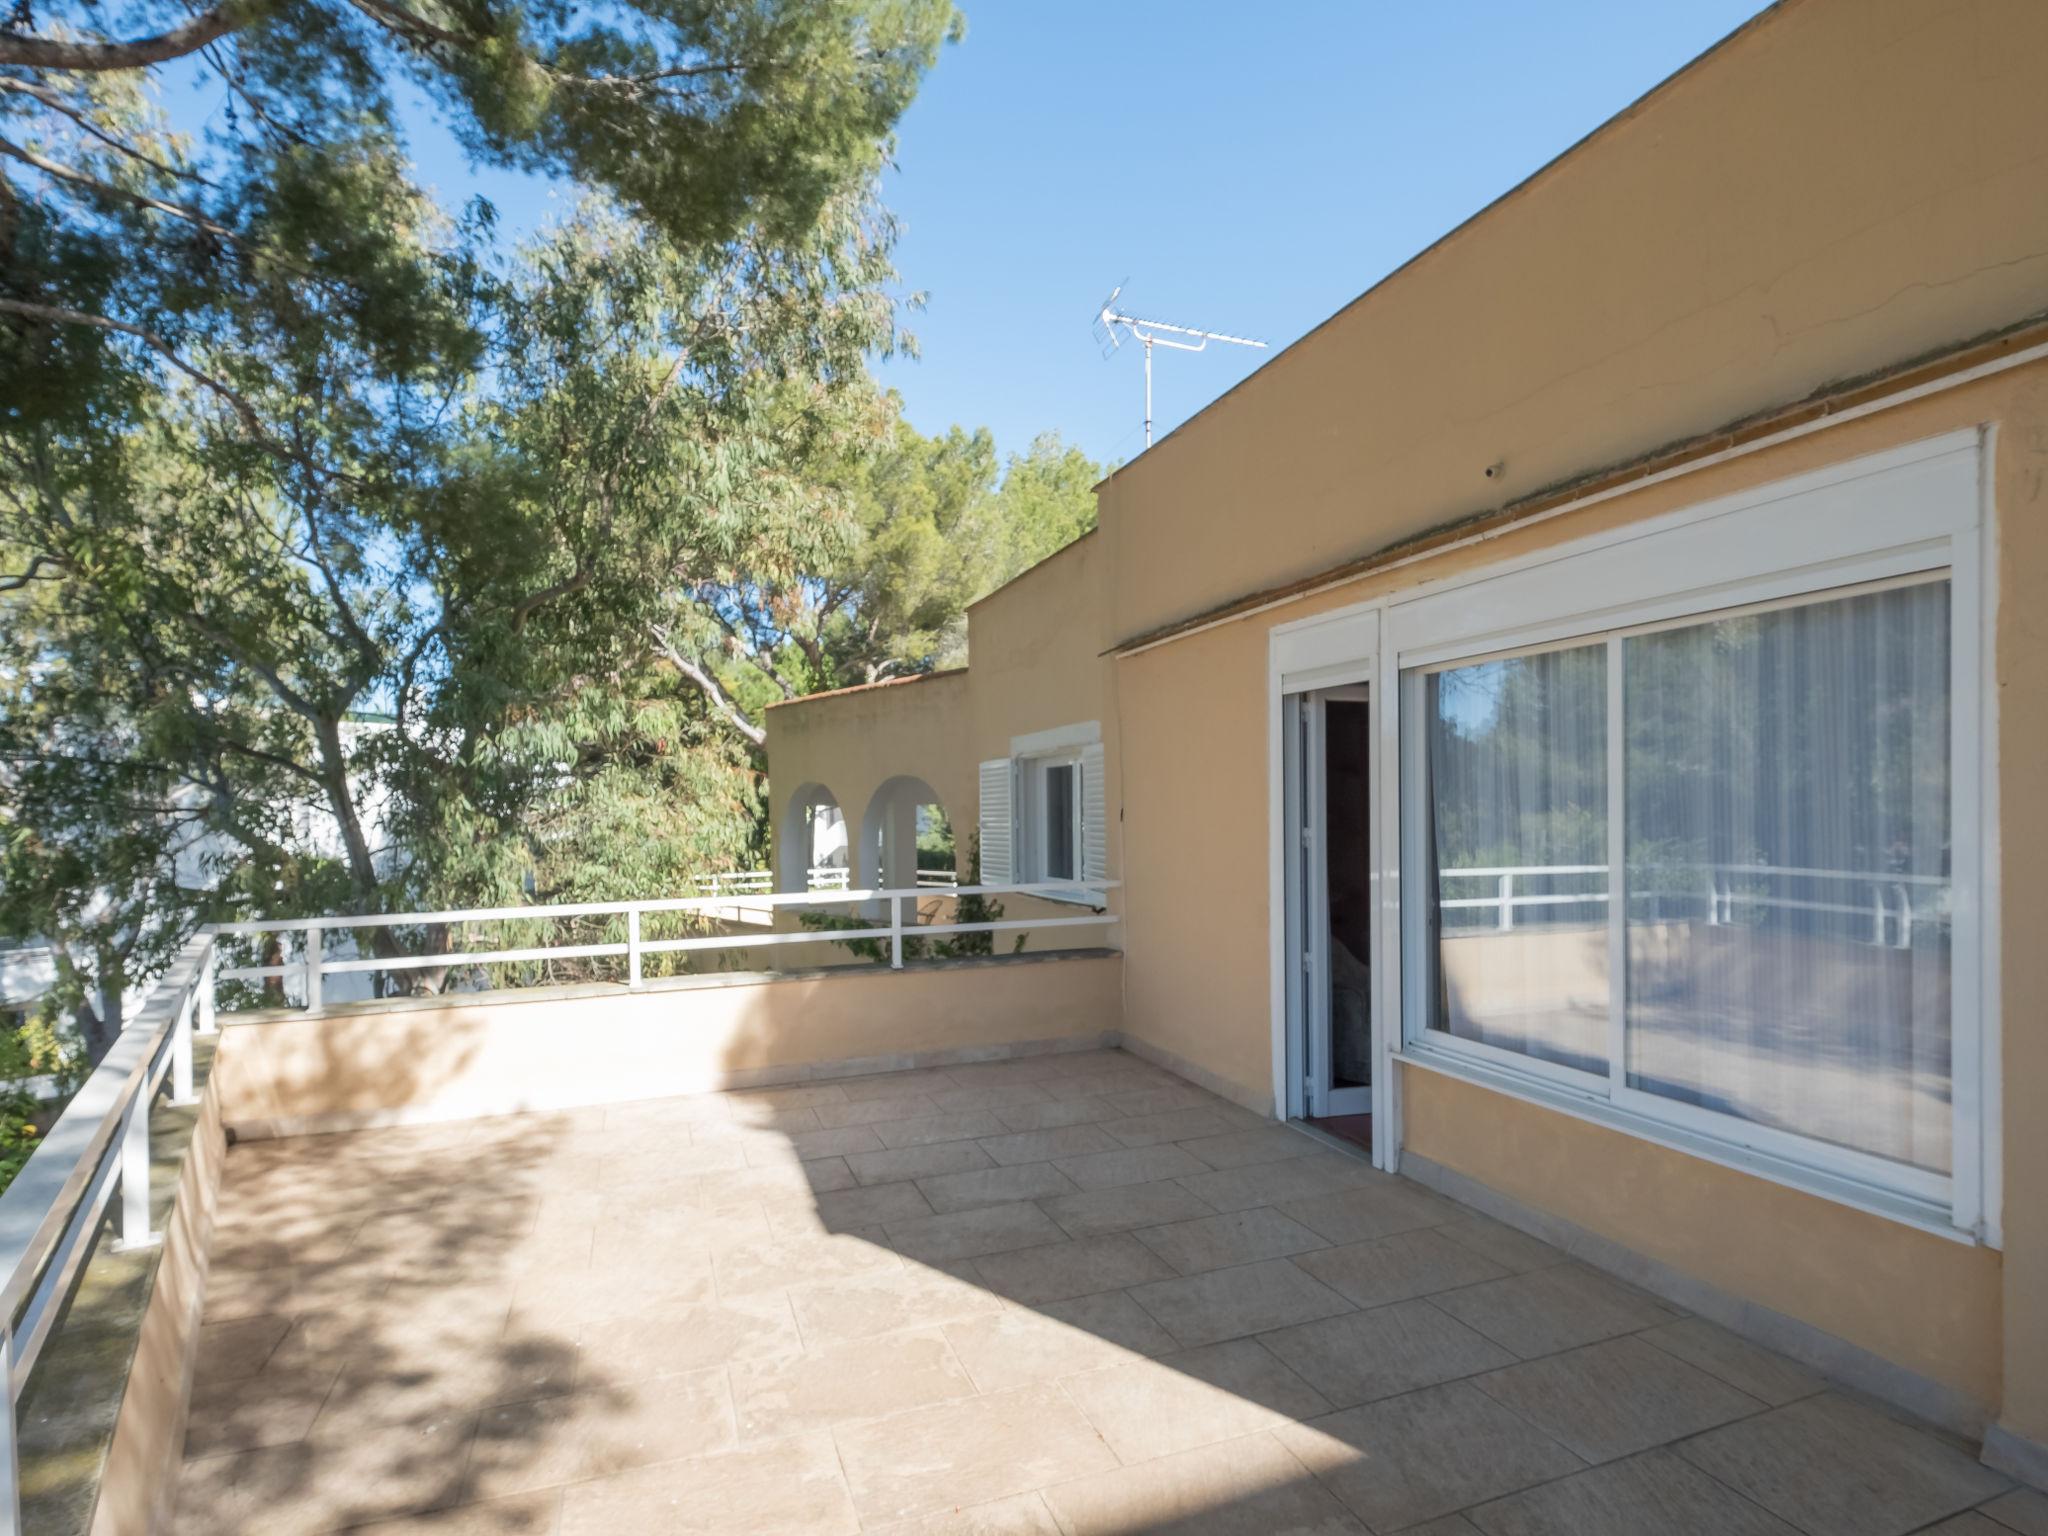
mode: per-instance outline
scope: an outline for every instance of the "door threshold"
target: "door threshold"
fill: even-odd
[[[1294,1128],[1335,1149],[1354,1156],[1359,1156],[1370,1162],[1372,1156],[1371,1113],[1350,1115],[1303,1117],[1288,1122]]]

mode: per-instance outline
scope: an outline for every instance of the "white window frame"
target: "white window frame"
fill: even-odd
[[[1025,789],[1026,846],[1029,850],[1029,880],[1080,880],[1084,855],[1082,756],[1078,749],[1034,755],[1021,760]],[[1073,772],[1070,824],[1072,871],[1066,875],[1055,875],[1050,868],[1052,830],[1048,786],[1050,772],[1063,767]]]
[[[1016,846],[1020,871],[1016,877],[1021,884],[1049,880],[1046,793],[1046,773],[1049,768],[1069,766],[1074,770],[1073,835],[1073,874],[1068,879],[1077,886],[1084,885],[1087,872],[1086,813],[1088,798],[1085,781],[1089,749],[1101,745],[1100,721],[1091,721],[1011,738],[1011,755],[1015,768],[1018,797]],[[1100,902],[1077,893],[1035,892],[1035,899],[1094,907]]]
[[[1382,882],[1393,894],[1388,950],[1395,964],[1381,1006],[1401,1018],[1399,1059],[1959,1240],[1998,1245],[1999,1139],[1995,696],[1991,671],[1989,429],[1960,432],[1844,463],[1443,582],[1388,605],[1381,683],[1400,771],[1382,775],[1382,825],[1401,827],[1401,851],[1389,851]],[[1748,606],[1773,607],[1849,587],[1938,573],[1951,581],[1952,994],[1951,1035],[1952,1175],[1940,1175],[1628,1088],[1619,1033],[1625,975],[1615,969],[1607,1074],[1588,1073],[1430,1030],[1422,987],[1425,933],[1420,911],[1398,894],[1419,867],[1420,799],[1403,788],[1422,783],[1420,730],[1421,670],[1586,638],[1619,647],[1622,632],[1668,627]],[[1622,677],[1609,654],[1610,720]],[[1609,729],[1610,778],[1622,733]]]

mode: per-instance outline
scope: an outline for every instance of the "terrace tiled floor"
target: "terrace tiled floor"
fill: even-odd
[[[1869,1536],[1925,1530],[1956,1536],[2048,1534],[2048,1498],[2013,1487],[1943,1435],[1911,1425],[1519,1233],[1246,1113],[1134,1059],[1109,1051],[435,1127],[240,1146],[229,1157],[178,1505],[179,1532],[279,1536],[363,1527],[392,1536],[638,1536],[642,1533],[977,1533],[988,1536],[1425,1531],[1430,1536]]]

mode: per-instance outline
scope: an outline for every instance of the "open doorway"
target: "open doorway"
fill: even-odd
[[[1373,1050],[1372,918],[1374,853],[1372,845],[1371,714],[1367,687],[1353,684],[1285,696],[1289,823],[1288,946],[1294,961],[1289,992],[1290,1075],[1296,1086],[1289,1111],[1319,1128],[1372,1150]]]

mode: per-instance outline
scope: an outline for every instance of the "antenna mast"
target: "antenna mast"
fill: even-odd
[[[1142,318],[1121,312],[1116,307],[1122,288],[1121,284],[1102,302],[1092,327],[1106,357],[1119,349],[1124,331],[1143,344],[1144,358],[1145,402],[1145,441],[1148,448],[1153,442],[1153,400],[1152,377],[1153,348],[1157,346],[1189,352],[1202,352],[1211,341],[1265,350],[1267,342]]]

